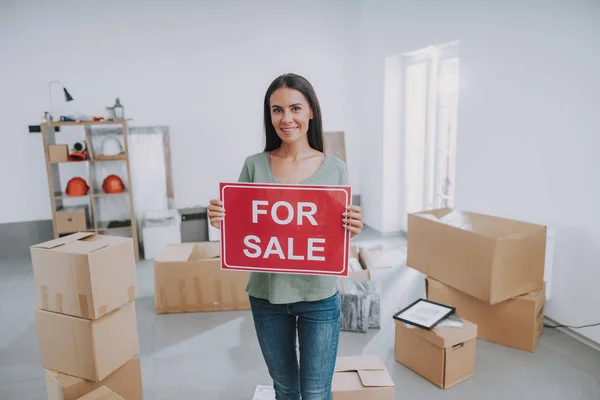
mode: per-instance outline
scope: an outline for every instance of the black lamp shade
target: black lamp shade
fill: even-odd
[[[65,94],[65,99],[67,102],[72,101],[73,101],[73,98],[66,89],[66,88],[63,87],[63,90]]]

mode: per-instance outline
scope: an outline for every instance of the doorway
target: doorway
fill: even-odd
[[[400,99],[401,114],[400,118],[402,171],[401,176],[403,188],[402,211],[403,220],[400,226],[404,232],[407,228],[407,214],[433,208],[454,207],[454,200],[458,106],[459,82],[459,65],[458,42],[443,45],[431,46],[402,56],[399,64],[402,84]]]

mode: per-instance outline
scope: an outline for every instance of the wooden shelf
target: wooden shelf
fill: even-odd
[[[77,199],[90,198],[90,194],[88,191],[88,194],[80,196],[70,196],[65,193],[66,192],[57,191],[59,192],[54,192],[54,196],[53,196],[55,200],[60,200],[69,198],[70,199]]]
[[[118,120],[106,121],[64,121],[48,122],[40,124],[43,126],[80,126],[103,125],[121,125],[132,119],[116,119]]]
[[[85,163],[91,160],[81,160],[79,161],[64,161],[52,162],[50,163],[54,165],[61,164],[70,164]]]
[[[100,232],[104,231],[119,230],[127,229],[131,229],[131,222],[132,221],[128,220],[126,221],[121,221],[127,224],[125,224],[117,226],[110,226],[109,228],[110,221],[98,221],[96,231]]]
[[[128,156],[128,155],[124,153],[118,155],[112,156],[96,155],[93,161],[104,161],[127,160]]]
[[[93,196],[95,198],[99,198],[115,196],[128,195],[129,193],[129,191],[125,190],[124,192],[118,193],[107,193],[100,191],[98,193],[94,193]]]
[[[89,198],[90,196],[94,198],[101,198],[106,197],[117,196],[128,195],[130,191],[126,191],[119,193],[106,193],[102,192],[91,194],[88,191],[88,194],[80,196],[70,196],[63,192],[54,192],[54,198],[55,200],[70,199]]]
[[[50,163],[54,165],[59,164],[72,164],[92,162],[109,161],[125,161],[129,158],[127,154],[120,154],[115,156],[110,156],[96,155],[94,159],[90,159],[74,161],[64,161],[52,162]]]
[[[139,251],[137,227],[131,187],[120,193],[105,193],[101,188],[103,176],[97,176],[95,169],[89,164],[88,175],[85,179],[90,188],[89,192],[82,196],[68,196],[64,191],[54,191],[61,182],[61,169],[55,166],[59,164],[113,161],[123,161],[126,172],[121,178],[131,186],[131,171],[128,147],[128,131],[127,122],[131,119],[120,119],[111,121],[48,122],[41,124],[41,129],[47,174],[48,178],[49,197],[51,201],[54,238],[66,235],[57,231],[57,209],[64,205],[62,200],[69,199],[77,199],[90,205],[89,209],[92,228],[87,229],[86,232],[102,232],[109,236],[113,231],[115,235],[121,235],[123,231],[130,233],[133,243],[136,260],[139,260]],[[79,161],[50,162],[49,144],[57,144],[57,136],[54,126],[66,126],[81,127],[90,151],[90,159]],[[91,126],[117,126],[122,133],[123,149],[124,153],[114,156],[95,155],[91,146],[93,133]],[[123,215],[123,219],[128,221],[125,225],[109,226],[110,221],[99,221],[100,216],[98,208],[103,208],[101,202],[95,199],[108,198],[114,196],[122,196],[118,199],[127,198],[127,213]]]

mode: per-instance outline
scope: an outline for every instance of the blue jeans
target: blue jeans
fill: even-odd
[[[277,400],[331,400],[331,386],[337,354],[340,329],[341,311],[341,296],[338,292],[333,296],[324,300],[286,304],[272,304],[268,301],[250,296],[250,302],[257,336],[269,373],[272,378]],[[300,360],[298,365],[296,348],[296,331],[298,339]]]

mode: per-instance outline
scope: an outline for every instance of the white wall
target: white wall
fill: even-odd
[[[76,109],[87,114],[101,113],[120,95],[126,114],[136,126],[169,125],[171,134],[173,179],[176,207],[204,203],[217,194],[218,180],[236,180],[245,156],[263,149],[262,103],[264,94],[271,80],[283,72],[295,72],[306,76],[315,87],[321,103],[325,130],[346,130],[349,174],[354,191],[359,194],[359,140],[352,100],[355,91],[351,83],[356,76],[354,65],[358,5],[352,2],[311,0],[298,3],[275,1],[114,1],[91,2],[39,1],[1,2],[0,9],[0,118],[3,127],[0,135],[1,187],[0,223],[52,218],[40,134],[27,134],[27,125],[39,123],[41,114],[48,109],[48,81],[61,80],[74,97]],[[59,88],[53,90],[55,107],[64,101]]]
[[[454,40],[460,40],[461,84],[459,106],[456,205],[460,208],[541,223],[556,229],[552,297],[547,306],[547,315],[561,323],[573,325],[599,322],[600,284],[600,218],[598,214],[600,159],[599,109],[600,77],[600,3],[591,1],[495,2],[493,8],[466,1],[420,1],[396,2],[364,1],[362,5],[361,69],[364,89],[362,128],[369,133],[360,147],[366,151],[361,178],[365,214],[376,228],[386,232],[388,210],[382,208],[387,193],[380,178],[385,164],[382,137],[383,83],[384,61],[386,56]],[[600,343],[600,326],[577,331]]]

